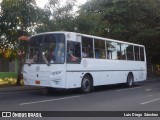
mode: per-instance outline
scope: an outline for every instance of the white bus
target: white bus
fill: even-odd
[[[25,85],[41,86],[48,88],[63,88],[67,89],[72,88],[81,88],[81,92],[88,92],[92,91],[94,86],[106,85],[113,84],[126,83],[130,88],[134,82],[142,81],[146,80],[147,71],[146,68],[146,59],[145,46],[141,45],[105,38],[71,32],[65,32],[50,32],[38,34],[31,37],[29,41],[29,47],[28,52],[26,58],[26,62],[23,68],[23,76]]]

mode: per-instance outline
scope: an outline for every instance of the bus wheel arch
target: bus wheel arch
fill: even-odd
[[[134,76],[132,72],[129,72],[127,76],[127,82],[126,80],[127,87],[132,87],[134,83]]]
[[[84,93],[89,93],[89,92],[93,91],[94,86],[93,79],[92,75],[90,73],[86,73],[83,77],[81,83],[81,92]]]

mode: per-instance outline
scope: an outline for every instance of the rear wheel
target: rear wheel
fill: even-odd
[[[82,93],[86,93],[91,92],[91,91],[93,87],[93,83],[91,77],[89,75],[85,75],[82,80],[81,85],[81,91]]]
[[[129,73],[127,77],[127,85],[128,87],[132,87],[134,83],[134,78],[132,73]]]

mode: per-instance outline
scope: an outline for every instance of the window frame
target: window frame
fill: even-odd
[[[66,42],[67,47],[65,48],[67,48],[66,51],[66,64],[80,64],[81,62],[81,57],[82,57],[81,50],[81,43],[76,41],[67,40],[67,44]],[[78,57],[77,55],[76,57],[74,53],[73,56],[79,59],[74,60],[76,61],[69,60],[69,48],[68,50],[69,44],[68,46],[69,43],[70,41],[70,44],[73,44],[73,48],[72,49],[75,49],[72,51],[76,52],[75,51],[76,46],[75,48],[75,43],[78,43],[79,45],[79,54],[80,56]],[[71,56],[70,55],[70,57],[71,57]]]
[[[94,39],[90,37],[85,37],[85,36],[83,36],[81,37],[81,45],[82,47],[81,48],[82,49],[82,53],[81,52],[82,56],[81,56],[82,58],[95,58],[95,56],[94,56]],[[92,42],[90,42],[91,44],[90,44],[90,49],[89,46],[85,46],[83,45],[84,41],[87,41],[89,43],[89,40],[87,40],[88,39],[92,40]],[[88,52],[88,57],[83,57],[83,53],[84,51],[83,50],[88,48],[87,52]],[[83,39],[84,37],[85,39]],[[91,50],[93,50],[91,51]],[[85,39],[86,39],[86,40]],[[88,44],[89,45],[89,44]],[[90,54],[91,53],[91,54]]]
[[[94,39],[94,52],[95,59],[106,59],[106,46],[105,46],[106,41],[104,40],[98,39]],[[96,57],[96,50],[97,48],[99,50],[99,57]],[[100,41],[100,43],[99,43],[100,45],[101,46],[99,46],[96,48],[95,45],[96,47],[96,42],[99,42]],[[104,58],[103,55],[101,57],[101,53],[102,55],[104,51]],[[101,45],[104,45],[103,48],[102,50],[101,48],[102,46]],[[101,43],[101,42],[105,42],[103,43]],[[99,47],[99,48],[98,48],[98,47]]]

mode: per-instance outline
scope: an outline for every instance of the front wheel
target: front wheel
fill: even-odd
[[[127,85],[128,87],[132,87],[134,83],[134,78],[132,73],[129,73],[127,77]]]
[[[82,80],[81,85],[81,91],[82,93],[86,93],[91,92],[91,91],[93,87],[93,83],[91,77],[89,75],[85,75]]]

